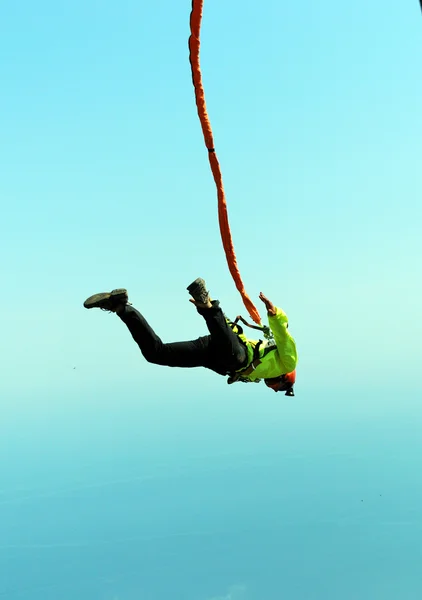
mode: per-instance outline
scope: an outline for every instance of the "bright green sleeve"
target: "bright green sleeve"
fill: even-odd
[[[296,367],[298,358],[295,341],[288,331],[288,319],[286,314],[280,307],[276,307],[276,315],[272,316],[268,315],[269,326],[273,334],[279,356],[279,359],[283,367],[284,372],[287,373],[292,372]]]

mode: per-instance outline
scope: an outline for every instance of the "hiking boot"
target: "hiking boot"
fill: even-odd
[[[190,284],[187,288],[188,291],[196,303],[203,305],[207,305],[212,301],[206,288],[205,281],[201,278],[197,278],[194,282]]]
[[[85,300],[84,307],[88,309],[94,308],[96,307],[106,311],[115,312],[121,306],[128,304],[128,294],[126,289],[121,288],[119,289],[115,289],[110,292],[104,293],[99,293],[91,296]]]

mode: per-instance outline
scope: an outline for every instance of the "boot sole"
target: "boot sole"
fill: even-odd
[[[96,307],[100,307],[105,300],[109,300],[111,298],[118,299],[119,297],[126,298],[127,296],[127,290],[123,288],[119,288],[111,292],[94,294],[84,301],[84,307],[88,309]]]
[[[187,287],[187,291],[189,291],[189,293],[196,290],[199,286],[204,286],[205,288],[205,283],[204,279],[200,278],[198,278]]]
[[[206,290],[206,285],[204,279],[198,277],[195,281],[190,284],[187,288],[188,291],[195,301],[205,305],[210,299],[209,293],[206,291],[206,296],[200,295],[197,294],[204,289]]]

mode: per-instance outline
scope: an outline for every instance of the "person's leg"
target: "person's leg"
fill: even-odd
[[[183,367],[187,368],[198,367],[203,367],[212,368],[210,365],[210,336],[201,337],[195,340],[169,343],[163,343],[159,336],[155,332],[141,313],[133,307],[129,305],[124,305],[118,308],[117,313],[120,318],[127,326],[134,340],[139,347],[144,357],[148,362],[160,365],[172,367]]]
[[[231,371],[239,369],[246,365],[248,355],[246,346],[239,337],[235,334],[230,326],[227,322],[226,318],[221,308],[218,299],[211,302],[211,307],[203,307],[197,306],[198,313],[202,315],[205,321],[211,337],[210,345],[213,353],[219,363],[227,366],[227,370]]]
[[[195,282],[194,298],[198,311],[205,319],[210,335],[197,338],[196,340],[170,343],[163,343],[140,312],[133,308],[128,302],[127,290],[122,288],[90,296],[84,303],[86,309],[98,308],[116,313],[127,326],[133,337],[147,361],[152,363],[174,367],[206,367],[222,375],[226,375],[246,365],[247,359],[247,350],[244,344],[232,330],[228,324],[218,302],[197,303],[195,296],[201,301],[206,297],[202,295],[201,290],[205,283],[199,279]]]
[[[226,368],[226,371],[232,372],[246,366],[248,355],[247,349],[244,343],[233,331],[227,322],[224,314],[220,307],[219,301],[212,301],[206,286],[205,279],[198,278],[186,288],[192,297],[192,301],[196,306],[198,313],[202,315],[206,322],[211,338],[210,346],[212,350],[213,359],[218,364]]]

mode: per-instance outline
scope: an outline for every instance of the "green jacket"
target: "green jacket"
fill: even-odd
[[[259,348],[259,356],[262,362],[245,379],[252,381],[263,379],[276,377],[294,371],[298,362],[298,358],[295,341],[288,331],[288,319],[286,313],[280,308],[276,307],[276,316],[268,316],[269,326],[274,338],[274,342],[264,341]],[[248,353],[248,366],[253,360],[254,349],[259,340],[250,340],[242,333],[237,335],[243,340],[247,347]],[[268,347],[275,344],[274,350],[268,351]]]

